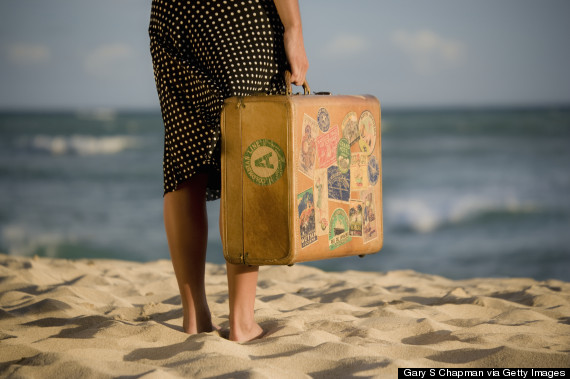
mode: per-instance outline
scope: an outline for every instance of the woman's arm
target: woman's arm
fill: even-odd
[[[284,26],[284,45],[286,54],[291,70],[291,82],[297,85],[302,85],[305,80],[305,76],[308,69],[309,65],[305,50],[302,30],[302,26],[298,0],[274,0],[275,5],[281,20]]]

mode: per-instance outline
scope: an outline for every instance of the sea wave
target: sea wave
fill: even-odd
[[[123,249],[107,246],[87,236],[76,235],[71,232],[51,231],[42,231],[30,229],[30,227],[17,224],[7,225],[0,229],[0,245],[3,249],[0,253],[5,253],[16,256],[40,256],[54,258],[67,258],[71,259],[84,258],[117,259],[137,259],[138,257],[130,254],[130,252]]]
[[[103,122],[111,122],[116,120],[118,116],[118,112],[116,110],[104,108],[98,108],[100,109],[86,110],[81,110],[77,111],[75,115],[78,119],[87,120],[93,120]]]
[[[139,137],[125,135],[105,136],[77,135],[66,136],[60,135],[53,136],[45,135],[35,135],[23,144],[35,151],[46,152],[52,155],[63,155],[67,154],[88,155],[110,155],[119,153],[126,150],[140,147],[143,143]]]
[[[53,257],[57,257],[57,246],[64,243],[75,242],[73,238],[60,232],[48,232],[46,231],[38,233],[31,231],[28,227],[21,225],[13,224],[11,225],[5,225],[0,231],[0,239],[9,254],[21,256],[31,256],[35,254],[41,249],[45,256]]]
[[[386,205],[386,217],[390,217],[395,230],[403,232],[411,232],[425,234],[444,229],[480,223],[485,224],[492,220],[499,220],[507,218],[548,215],[553,212],[544,209],[540,209],[536,204],[521,202],[514,198],[498,199],[479,197],[462,197],[446,203],[421,199],[397,199]]]

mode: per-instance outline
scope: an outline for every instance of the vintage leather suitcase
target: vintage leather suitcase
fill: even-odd
[[[380,105],[377,99],[370,95],[352,96],[311,95],[307,84],[304,95],[292,95],[289,86],[288,95],[233,97],[225,101],[221,117],[222,143],[222,197],[221,201],[222,239],[225,259],[230,263],[256,265],[289,265],[300,262],[355,255],[364,255],[378,252],[383,245]]]

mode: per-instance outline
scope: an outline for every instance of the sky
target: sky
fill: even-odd
[[[379,98],[383,107],[508,106],[516,105],[570,104],[570,22],[570,0],[474,0],[470,1],[448,0],[413,1],[409,0],[300,0],[306,48],[310,65],[307,79],[313,91],[329,91],[335,94],[372,94]],[[0,109],[158,109],[158,101],[154,84],[147,29],[151,0],[0,0]]]

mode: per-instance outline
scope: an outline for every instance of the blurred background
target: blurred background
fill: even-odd
[[[428,2],[382,1],[300,0],[310,66],[308,80],[313,90],[344,94],[371,93],[380,99],[382,106],[384,217],[384,250],[373,256],[322,261],[308,264],[328,270],[354,269],[372,271],[408,269],[455,278],[528,276],[538,279],[570,279],[570,45],[569,2],[565,0],[534,1],[518,0],[464,2],[437,0]],[[149,0],[5,0],[0,3],[0,252],[13,255],[76,258],[113,258],[142,261],[169,258],[162,222],[162,158],[163,130],[148,47]],[[223,263],[218,229],[218,201],[208,203],[210,221],[208,261]]]

